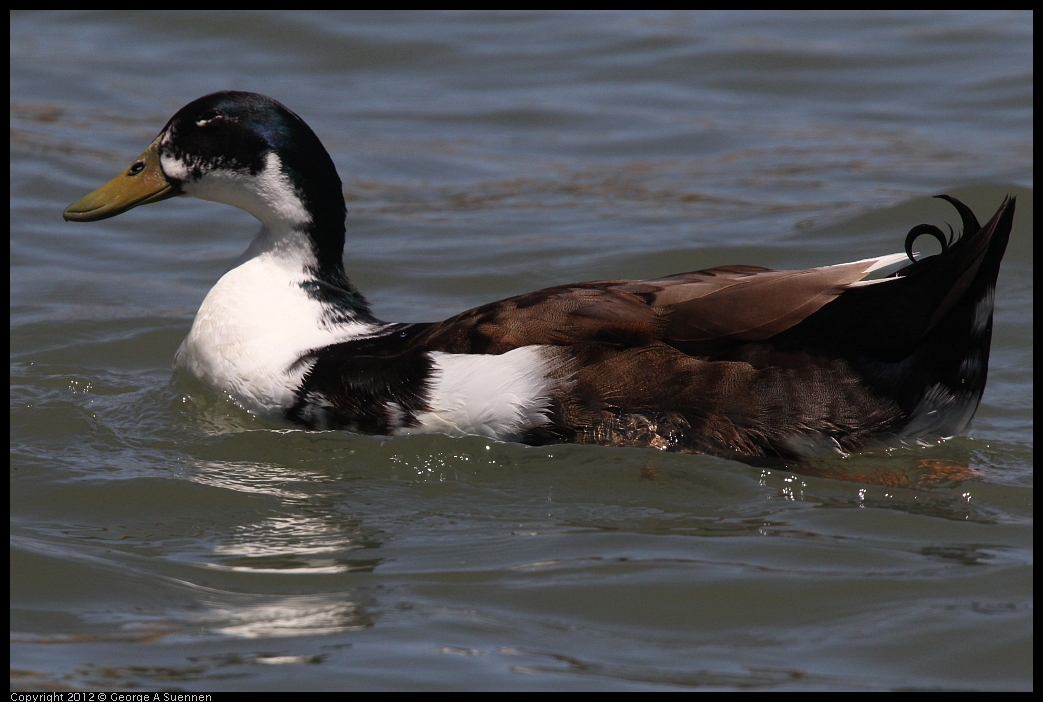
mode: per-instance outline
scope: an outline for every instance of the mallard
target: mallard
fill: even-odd
[[[173,364],[230,396],[245,410],[315,429],[340,429],[384,435],[437,432],[535,444],[570,442],[703,453],[742,459],[791,459],[957,435],[969,425],[986,385],[996,279],[1012,226],[1016,200],[1008,196],[984,227],[966,205],[944,194],[962,219],[962,237],[945,236],[936,225],[921,224],[906,235],[906,252],[824,267],[789,272],[748,265],[723,266],[642,281],[614,280],[561,285],[493,302],[436,323],[381,322],[344,272],[345,207],[340,177],[319,138],[298,115],[268,96],[227,90],[198,98],[177,112],[141,156],[112,181],[65,209],[66,221],[96,221],[178,195],[228,203],[257,217],[262,227],[240,259],[208,292]],[[942,253],[916,260],[911,244],[924,233],[942,242]],[[907,262],[893,275],[866,280],[873,271]]]

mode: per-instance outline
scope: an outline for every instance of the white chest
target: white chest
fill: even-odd
[[[293,404],[295,391],[308,367],[291,368],[305,351],[342,341],[371,331],[371,325],[359,323],[333,325],[323,320],[323,307],[300,287],[305,277],[300,267],[287,266],[273,256],[263,255],[250,259],[225,274],[206,296],[185,339],[175,357],[174,368],[183,368],[201,380],[227,393],[246,409],[261,414],[276,414]]]

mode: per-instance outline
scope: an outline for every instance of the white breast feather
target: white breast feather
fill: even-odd
[[[300,267],[268,255],[260,255],[246,261],[224,275],[204,299],[188,335],[175,356],[174,367],[186,370],[205,382],[227,392],[245,409],[264,415],[275,415],[294,403],[295,392],[309,366],[288,370],[304,352],[373,332],[373,326],[359,323],[332,327],[324,322],[322,306],[299,287],[303,277]]]

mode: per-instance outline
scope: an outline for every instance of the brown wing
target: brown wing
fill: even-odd
[[[691,353],[707,353],[729,342],[766,339],[792,326],[827,304],[849,285],[893,257],[882,258],[800,271],[779,271],[753,266],[726,266],[645,281],[601,281],[553,287],[478,307],[436,324],[417,337],[415,343],[434,350],[456,353],[501,353],[526,345],[568,345],[593,342],[632,346],[662,341]]]

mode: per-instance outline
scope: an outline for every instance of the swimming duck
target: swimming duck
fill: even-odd
[[[612,280],[561,285],[489,303],[437,323],[381,322],[344,273],[345,211],[341,182],[332,160],[316,135],[300,117],[270,97],[226,90],[199,98],[177,112],[141,156],[112,181],[65,209],[66,221],[97,221],[176,195],[233,204],[258,218],[262,227],[243,255],[206,296],[173,364],[223,392],[251,413],[280,417],[304,427],[392,435],[432,431],[538,444],[569,442],[697,452],[742,459],[806,457],[959,434],[970,424],[987,382],[995,285],[1012,224],[1016,201],[1008,196],[984,227],[966,205],[944,194],[960,215],[964,233],[955,240],[931,224],[918,225],[906,236],[906,252],[809,270],[783,271],[747,265],[723,266],[644,281]],[[916,261],[911,244],[922,234],[941,241],[942,253]],[[866,279],[866,275],[904,261],[909,263],[889,277]]]

